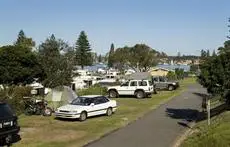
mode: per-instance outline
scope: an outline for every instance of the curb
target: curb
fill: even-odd
[[[193,133],[193,129],[196,124],[196,123],[198,119],[199,117],[200,119],[201,112],[197,112],[197,114],[196,119],[192,122],[187,124],[188,129],[185,130],[182,134],[177,137],[172,146],[173,147],[180,147],[184,140],[188,138],[187,137]]]

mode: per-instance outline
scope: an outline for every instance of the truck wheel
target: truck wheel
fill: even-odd
[[[137,91],[135,95],[137,96],[135,97],[139,99],[144,98],[145,94],[143,91],[139,90],[140,91]]]
[[[170,85],[169,84],[168,90],[170,91],[174,90],[174,86]]]
[[[114,90],[110,90],[109,93],[109,97],[112,98],[116,98],[117,96],[117,92]]]

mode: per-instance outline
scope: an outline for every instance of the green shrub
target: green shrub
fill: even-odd
[[[167,80],[176,80],[177,78],[175,72],[171,71],[169,71],[166,77],[169,79]]]
[[[12,86],[8,87],[4,89],[0,89],[0,101],[3,101],[8,103],[13,109],[16,113],[16,114],[20,114],[23,113],[24,109],[24,106],[23,97],[27,96],[31,96],[31,93],[30,92],[32,88],[31,87],[15,86]]]
[[[86,89],[77,90],[76,94],[80,96],[85,95],[106,95],[107,93],[107,88],[103,87],[99,85],[96,85],[92,86]]]

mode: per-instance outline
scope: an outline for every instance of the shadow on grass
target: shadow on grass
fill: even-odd
[[[65,122],[84,122],[84,121],[80,121],[80,120],[76,118],[77,119],[69,118],[57,118],[56,116],[55,120],[57,120]],[[99,115],[87,117],[86,121],[85,119],[86,122],[89,118],[89,120],[92,119],[100,118],[105,117],[109,117],[107,115],[103,114]]]

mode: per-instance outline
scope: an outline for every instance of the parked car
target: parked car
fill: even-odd
[[[6,145],[10,145],[13,141],[14,138],[18,138],[19,135],[18,134],[20,130],[20,127],[18,126],[17,117],[8,104],[0,102],[0,146]]]
[[[108,87],[108,91],[109,97],[114,98],[119,97],[121,95],[129,95],[136,96],[136,98],[144,98],[149,96],[153,93],[155,92],[153,84],[148,80],[131,80],[124,83],[119,86],[116,86]]]
[[[166,89],[170,91],[177,89],[179,86],[179,82],[177,81],[169,81],[166,77],[160,76],[153,76],[152,79],[154,83],[156,89]]]
[[[111,116],[116,110],[117,108],[117,104],[115,100],[111,100],[104,96],[100,95],[84,95],[86,96],[82,96],[78,97],[75,99],[69,104],[57,108],[57,111],[55,111],[55,116],[58,118],[67,118],[78,119],[81,121],[83,121],[87,119],[87,117],[106,114],[107,116]]]

